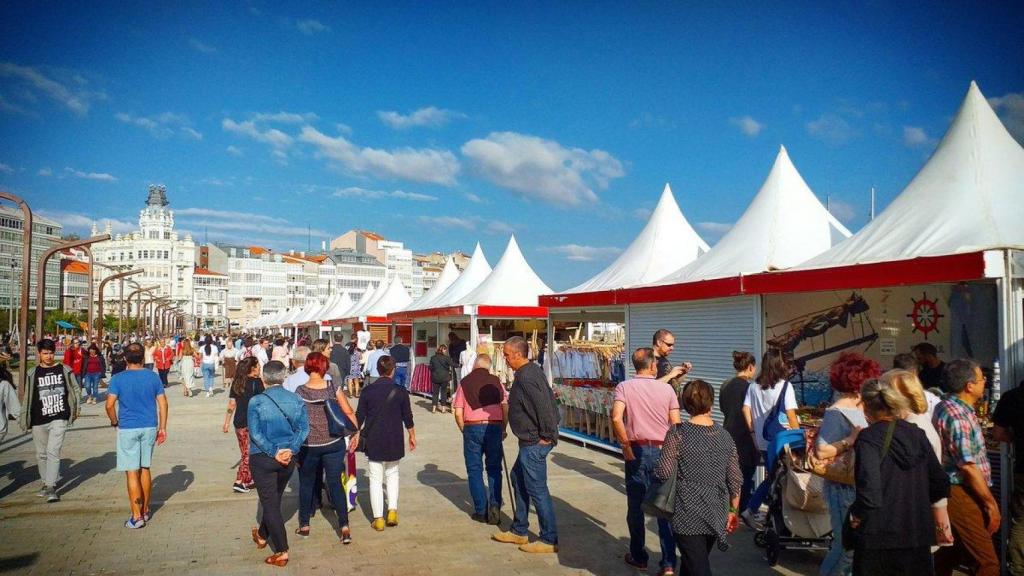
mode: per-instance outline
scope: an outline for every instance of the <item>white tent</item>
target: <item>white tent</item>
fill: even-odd
[[[326,320],[337,320],[350,317],[352,313],[369,304],[384,288],[384,283],[382,282],[374,286],[368,286],[359,300],[354,302],[350,302],[350,306],[343,310],[340,305],[334,309]]]
[[[325,321],[337,319],[346,317],[344,315],[354,304],[348,293],[346,292],[340,295],[330,309],[324,311],[317,320],[320,321]]]
[[[461,304],[465,296],[477,288],[491,273],[492,269],[485,256],[478,242],[466,268],[458,278],[445,290],[439,293],[436,299],[429,304],[433,308],[439,308]]]
[[[1024,227],[1021,222],[1024,211],[1024,150],[1006,130],[975,83],[972,82],[954,120],[929,160],[909,184],[882,213],[849,240],[799,266],[804,269],[889,261],[981,251],[992,248],[1024,248]]]
[[[761,188],[746,210],[733,227],[707,254],[656,282],[657,285],[674,284],[751,274],[793,267],[827,250],[851,234],[820,202],[797,171],[784,147],[780,147],[776,160]]]
[[[384,316],[403,309],[410,304],[412,300],[400,278],[396,276],[392,280],[382,292],[365,308],[356,312],[348,314],[351,317],[369,317],[373,316],[377,317]]]
[[[449,257],[442,271],[437,280],[427,293],[407,307],[406,310],[414,310],[431,308],[434,302],[439,299],[443,292],[455,282],[459,278],[460,273],[454,262],[453,258]]]
[[[281,328],[290,327],[294,324],[296,319],[305,311],[305,307],[299,306],[295,306],[289,310],[287,315],[280,319],[274,325]]]
[[[314,323],[321,319],[324,312],[334,306],[337,300],[341,296],[337,295],[334,295],[327,298],[324,303],[316,307],[302,318],[298,322],[300,325]]]
[[[511,236],[504,254],[491,272],[483,282],[459,301],[451,304],[507,306],[537,306],[539,295],[551,293],[551,289],[540,279],[524,258],[513,235]]]
[[[382,282],[372,291],[366,292],[363,297],[355,306],[346,312],[344,317],[347,318],[362,316],[371,306],[385,294],[391,282]]]
[[[610,290],[652,283],[690,263],[709,250],[709,246],[694,230],[681,211],[674,197],[670,186],[666,183],[658,203],[644,228],[624,252],[609,266],[589,280],[563,293],[577,293]]]

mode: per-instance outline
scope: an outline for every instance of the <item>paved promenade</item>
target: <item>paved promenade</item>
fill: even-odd
[[[472,522],[460,438],[450,415],[430,415],[427,400],[413,397],[419,449],[401,462],[400,526],[378,534],[370,528],[368,493],[360,454],[359,508],[350,515],[354,544],[342,548],[322,513],[313,518],[311,536],[305,540],[291,533],[297,526],[297,476],[293,479],[284,503],[293,561],[283,570],[261,564],[269,549],[257,551],[248,536],[256,506],[256,492],[244,495],[231,492],[238,456],[234,433],[221,434],[227,394],[186,399],[177,384],[168,389],[170,408],[168,443],[157,448],[154,458],[153,519],[145,529],[133,532],[122,528],[128,513],[123,474],[115,470],[114,434],[100,405],[87,406],[65,442],[60,503],[48,504],[34,494],[40,488],[31,437],[18,433],[16,424],[0,448],[0,573],[49,575],[134,574],[250,574],[254,573],[337,574],[459,574],[471,570],[491,574],[562,574],[631,575],[640,573],[622,564],[628,543],[622,461],[616,457],[562,441],[551,455],[549,475],[558,521],[560,553],[538,557],[489,540],[494,527]],[[814,574],[821,554],[784,551],[779,567],[768,568],[748,529],[740,528],[728,553],[712,552],[717,574]],[[653,552],[649,574],[656,574],[657,536],[649,530],[648,549]],[[514,459],[516,447],[511,435],[505,446],[510,466]],[[535,535],[536,517],[531,515]]]

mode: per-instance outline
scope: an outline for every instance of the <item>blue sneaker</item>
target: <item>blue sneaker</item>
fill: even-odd
[[[146,524],[145,520],[141,519],[135,520],[137,519],[130,518],[125,522],[124,527],[128,529],[139,529],[144,528]]]

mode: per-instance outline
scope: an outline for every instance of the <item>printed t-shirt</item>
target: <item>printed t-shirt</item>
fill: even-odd
[[[31,408],[31,421],[33,426],[44,425],[56,420],[70,420],[70,405],[68,399],[68,384],[65,378],[63,366],[59,363],[49,367],[37,366],[35,373],[35,381],[36,391]]]
[[[156,427],[158,424],[156,398],[165,393],[159,376],[150,370],[140,369],[133,369],[120,372],[111,379],[108,393],[117,397],[119,429],[132,429]]]

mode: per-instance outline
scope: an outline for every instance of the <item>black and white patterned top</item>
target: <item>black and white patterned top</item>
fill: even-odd
[[[742,481],[735,444],[728,432],[721,425],[704,426],[685,422],[671,428],[666,436],[659,461],[654,471],[655,476],[661,480],[666,480],[672,472],[676,474],[674,513],[671,522],[673,533],[683,535],[713,535],[717,537],[719,549],[726,549],[726,529],[731,497],[738,496],[741,489]]]

